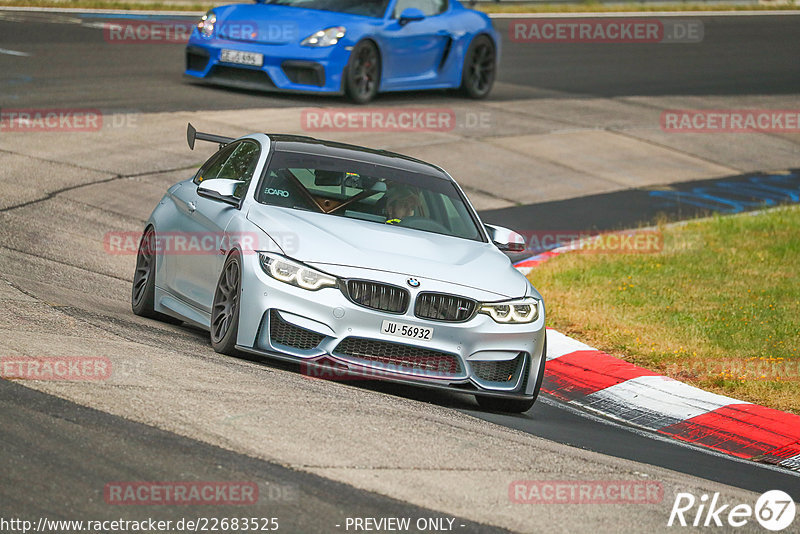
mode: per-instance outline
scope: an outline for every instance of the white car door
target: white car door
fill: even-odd
[[[170,265],[171,288],[182,300],[205,313],[210,313],[213,302],[214,290],[227,253],[229,240],[225,239],[224,232],[231,219],[239,213],[239,208],[225,202],[198,195],[197,187],[201,182],[217,179],[240,180],[244,184],[235,193],[240,200],[250,183],[259,157],[260,147],[254,140],[243,140],[227,146],[201,168],[194,180],[194,186],[181,187],[175,194],[181,217],[180,229],[172,239],[182,239],[183,245],[175,243]]]

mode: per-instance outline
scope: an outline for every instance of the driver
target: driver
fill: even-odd
[[[401,222],[403,218],[408,217],[415,216],[420,209],[421,201],[419,194],[412,188],[408,186],[402,186],[394,185],[386,193],[384,197],[385,201],[385,214],[387,218],[386,223],[393,224]]]

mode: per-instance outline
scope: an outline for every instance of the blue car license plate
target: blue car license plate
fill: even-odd
[[[236,50],[222,49],[220,59],[222,62],[239,64],[253,66],[263,66],[263,54]]]

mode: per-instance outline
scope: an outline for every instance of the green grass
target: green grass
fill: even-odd
[[[664,11],[735,11],[796,9],[797,5],[795,1],[780,5],[747,5],[719,3],[691,2],[657,5],[649,5],[636,2],[624,2],[612,4],[602,4],[598,2],[588,1],[576,4],[542,4],[508,3],[501,1],[496,3],[480,3],[474,8],[489,13],[563,13],[632,11],[637,12]],[[177,11],[205,11],[217,5],[221,5],[230,2],[224,1],[206,3],[202,2],[182,2],[156,1],[152,2],[116,0],[0,0],[0,6],[17,7],[49,7],[95,9]]]
[[[651,254],[606,254],[566,253],[536,268],[529,277],[543,294],[548,307],[548,324],[618,357],[709,390],[800,414],[800,207],[788,207],[751,215],[716,217],[679,226],[661,228],[664,238],[663,251]]]

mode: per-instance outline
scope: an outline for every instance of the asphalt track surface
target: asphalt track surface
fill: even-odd
[[[1,456],[5,467],[0,509],[3,515],[55,515],[75,509],[64,505],[65,497],[77,482],[93,489],[114,478],[170,480],[188,472],[230,479],[254,471],[294,489],[301,498],[269,504],[285,518],[295,517],[297,531],[317,531],[330,525],[306,523],[339,516],[437,515],[430,511],[226,451],[0,381],[0,425],[4,435]],[[711,94],[793,94],[800,85],[798,17],[750,17],[703,17],[706,38],[701,46],[655,44],[638,47],[582,44],[553,46],[506,43],[495,99],[511,99],[564,92],[597,96]],[[182,47],[145,44],[105,46],[99,31],[77,24],[61,24],[33,19],[22,22],[0,15],[3,48],[33,52],[31,58],[0,54],[0,107],[47,107],[92,106],[141,112],[344,104],[338,99],[258,94],[188,84],[179,75],[183,57]],[[549,439],[606,454],[647,463],[759,492],[779,487],[800,500],[800,478],[793,474],[734,460],[652,437],[569,410],[546,398],[525,415],[514,416],[479,412],[455,395],[384,384],[364,385],[360,387],[451,407],[480,418]],[[578,228],[610,228],[651,219],[655,210],[647,209],[609,214],[607,210],[574,210],[570,220]],[[426,94],[413,93],[384,96],[377,102],[391,104],[451,97],[449,92]],[[521,214],[495,211],[486,217],[499,223]],[[301,514],[311,503],[330,510],[329,514]],[[562,214],[571,204],[539,207]],[[497,28],[506,36],[508,19],[496,20]],[[492,531],[485,527],[464,522],[469,531]],[[116,450],[113,462],[103,458],[102,450]],[[80,465],[105,466],[101,471],[84,470]],[[599,199],[564,201],[587,205]],[[32,479],[36,483],[20,493],[19,488]],[[70,450],[72,458],[52,459]],[[529,207],[509,209],[535,213]]]
[[[269,485],[259,486],[257,502],[243,513],[238,505],[220,505],[212,512],[215,517],[254,517],[279,519],[279,530],[291,532],[327,532],[339,530],[348,517],[383,517],[440,518],[442,514],[368,492],[358,490],[330,480],[238,454],[88,408],[2,380],[0,386],[0,423],[3,429],[3,481],[1,493],[0,517],[42,517],[52,520],[88,519],[95,520],[126,519],[140,521],[151,516],[163,521],[209,517],[208,506],[193,506],[143,507],[107,506],[103,489],[109,481],[148,480],[157,472],[162,481],[185,480],[188,472],[194,480],[242,481],[269,480]],[[464,532],[507,532],[501,529],[456,518],[454,522]]]
[[[702,44],[593,44],[589,43],[547,44],[511,43],[508,38],[510,19],[495,19],[495,25],[504,38],[498,85],[491,97],[497,101],[562,93],[592,96],[665,95],[792,94],[800,87],[800,34],[797,30],[799,16],[759,16],[702,17],[704,36]],[[144,112],[322,105],[341,106],[344,102],[337,98],[255,93],[188,84],[181,76],[184,60],[183,47],[174,45],[110,43],[104,40],[103,32],[79,23],[108,20],[94,16],[40,15],[18,23],[10,13],[0,13],[0,32],[4,48],[32,53],[29,58],[0,54],[0,107],[55,106],[93,106]],[[403,93],[383,95],[375,105],[425,100],[429,105],[453,95],[450,91],[427,93]],[[70,17],[75,23],[61,24],[36,20],[62,20]]]
[[[779,181],[767,173],[748,173],[736,176],[686,182],[670,186],[668,191],[655,189],[637,188],[569,199],[501,209],[481,211],[481,217],[485,222],[521,228],[535,228],[539,231],[556,230],[566,232],[570,230],[582,233],[612,231],[651,225],[657,222],[677,221],[708,216],[715,213],[730,214],[770,207],[784,203],[798,202],[800,187],[800,169],[792,169],[779,176]],[[772,187],[777,183],[784,187],[778,189]],[[758,187],[765,184],[768,189]]]

